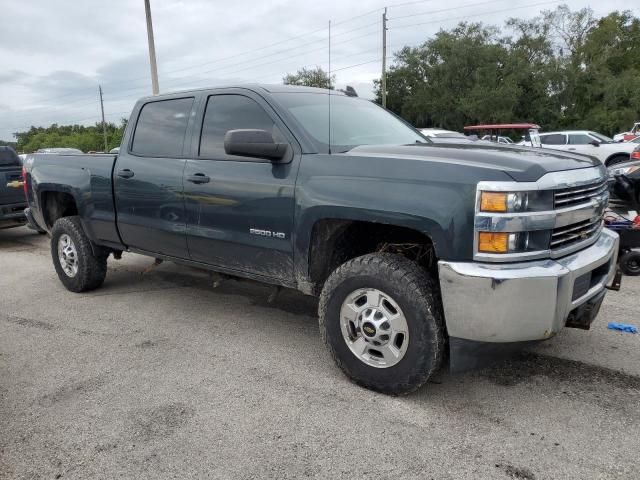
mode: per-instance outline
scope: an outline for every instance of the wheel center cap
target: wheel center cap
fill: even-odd
[[[370,337],[374,337],[376,334],[376,330],[375,326],[371,323],[369,322],[365,322],[362,326],[362,330],[366,336]]]

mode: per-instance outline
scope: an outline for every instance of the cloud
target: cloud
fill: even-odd
[[[237,0],[233,2],[213,2],[209,0],[151,0],[161,91],[235,83],[280,83],[283,76],[305,66],[328,68],[328,20],[332,20],[331,65],[336,74],[338,87],[352,85],[365,99],[372,96],[372,80],[380,76],[382,0],[363,0],[359,2],[294,0]],[[10,140],[13,132],[35,125],[55,123],[93,123],[99,120],[98,85],[103,86],[107,119],[125,117],[137,98],[151,93],[144,9],[143,1],[79,2],[75,0],[34,0],[27,2],[3,2],[3,26],[0,30],[0,56],[3,60],[0,83],[0,139]],[[498,0],[489,10],[504,9],[502,14],[482,17],[482,12],[489,7],[468,7],[474,0],[450,0],[447,4],[417,3],[389,8],[390,28],[388,34],[389,56],[403,45],[421,43],[439,29],[454,26],[464,14],[470,19],[499,24],[510,16],[535,16],[541,7],[513,10],[517,6],[506,0]],[[600,14],[628,6],[621,0],[612,0],[591,6]],[[566,0],[570,7],[576,9],[588,5],[588,0]],[[401,24],[429,20],[429,25],[404,29]],[[453,10],[434,14],[428,12],[446,8]],[[410,15],[401,20],[396,17]]]

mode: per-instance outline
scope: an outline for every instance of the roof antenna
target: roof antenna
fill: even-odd
[[[328,25],[328,90],[329,88],[328,97],[328,152],[331,156],[331,20],[329,20]]]

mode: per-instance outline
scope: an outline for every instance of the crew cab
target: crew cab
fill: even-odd
[[[21,226],[26,224],[26,219],[24,211],[27,206],[25,195],[21,187],[20,182],[22,178],[22,164],[20,158],[14,150],[8,146],[0,146],[0,229],[4,229]]]
[[[238,277],[249,278],[319,296],[320,333],[337,364],[356,383],[386,393],[405,393],[420,387],[448,358],[454,370],[472,366],[479,357],[503,345],[522,345],[552,337],[565,326],[589,329],[616,269],[619,236],[601,227],[608,198],[606,169],[600,162],[587,156],[478,142],[434,143],[405,122],[371,102],[325,90],[290,86],[244,86],[196,90],[143,98],[134,106],[118,155],[32,155],[27,158],[25,175],[31,220],[51,232],[51,253],[57,275],[66,288],[76,293],[98,288],[106,278],[108,257],[133,252]]]

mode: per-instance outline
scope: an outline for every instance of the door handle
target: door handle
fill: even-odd
[[[187,180],[192,183],[196,184],[200,184],[209,183],[210,179],[211,178],[203,173],[197,173],[187,177]]]
[[[577,150],[575,149],[577,148],[568,148],[568,150],[573,151]]]
[[[132,177],[134,176],[134,172],[129,169],[118,170],[117,174],[119,177],[127,179]]]

